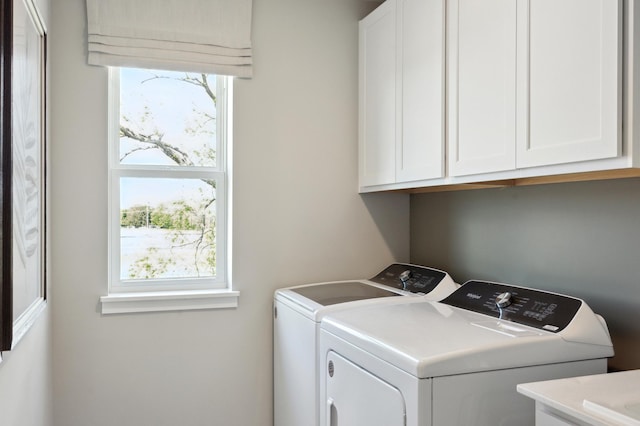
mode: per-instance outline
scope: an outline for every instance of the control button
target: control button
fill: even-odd
[[[512,294],[509,292],[505,292],[500,294],[496,297],[495,303],[497,307],[501,309],[509,306],[512,302]]]

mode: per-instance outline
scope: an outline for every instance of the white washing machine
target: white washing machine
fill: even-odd
[[[417,265],[395,263],[391,265],[371,279],[319,283],[279,289],[274,294],[274,426],[314,426],[318,424],[319,412],[319,366],[318,341],[320,321],[324,315],[357,306],[385,304],[398,299],[439,300],[447,296],[458,287],[446,272]]]
[[[607,370],[607,358],[614,354],[606,323],[582,300],[562,295],[504,284],[470,280],[440,302],[427,301],[364,307],[329,314],[322,319],[320,338],[320,362],[324,369],[320,381],[321,424],[333,426],[503,426],[534,425],[534,402],[516,392],[517,383],[602,373]]]

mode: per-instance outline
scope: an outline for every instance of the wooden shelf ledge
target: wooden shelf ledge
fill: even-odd
[[[442,185],[427,187],[413,188],[395,191],[398,192],[416,194],[423,193],[455,191],[481,189],[500,188],[561,183],[602,180],[632,178],[640,177],[640,169],[636,168],[630,168],[628,169],[621,169],[589,172],[575,173],[556,175],[520,178],[503,180],[477,182],[460,184]]]

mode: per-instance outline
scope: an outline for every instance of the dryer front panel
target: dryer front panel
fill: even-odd
[[[334,352],[330,350],[328,354],[324,373],[326,377],[326,399],[325,403],[326,417],[330,426],[405,426],[406,407],[402,393],[395,387],[375,376]]]

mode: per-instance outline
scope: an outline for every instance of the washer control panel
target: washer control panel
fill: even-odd
[[[551,332],[558,332],[567,327],[577,313],[582,304],[581,300],[567,296],[505,284],[479,281],[468,281],[441,302],[453,306],[505,320],[514,322]]]
[[[417,265],[397,264],[392,264],[381,272],[369,280],[377,283],[404,290],[416,293],[429,294],[446,276],[445,272]]]

